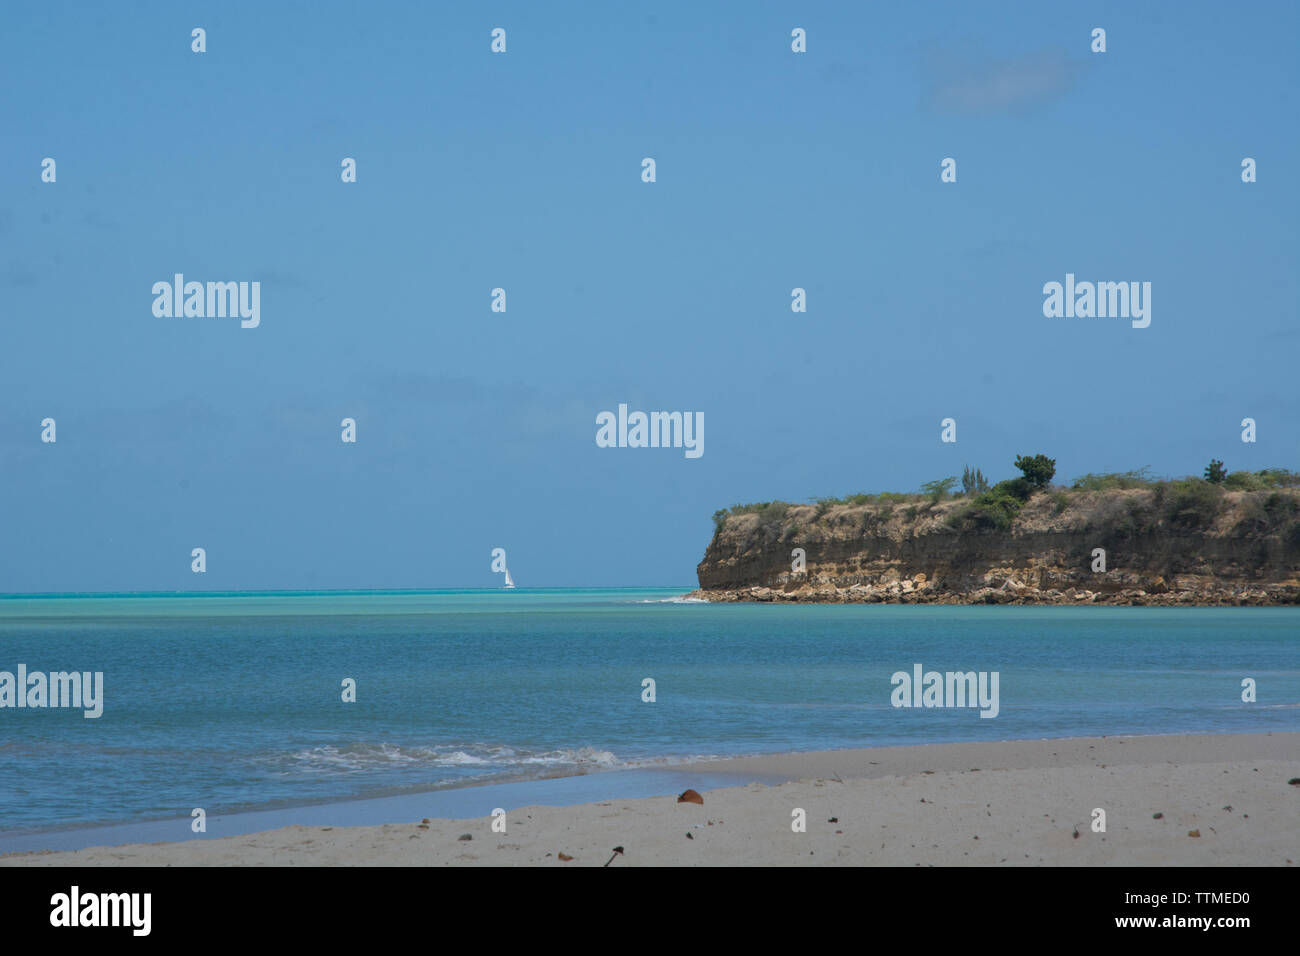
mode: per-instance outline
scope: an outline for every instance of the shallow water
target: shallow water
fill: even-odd
[[[71,709],[0,709],[0,831],[183,817],[199,806],[212,815],[572,772],[654,766],[694,757],[932,742],[1103,735],[1300,730],[1300,611],[1262,608],[960,607],[829,605],[790,606],[680,603],[681,589],[366,592],[0,597],[0,671],[103,671],[105,703],[98,720]],[[920,663],[925,670],[999,672],[999,716],[981,719],[978,708],[898,708],[891,705],[891,675]],[[1256,680],[1258,702],[1242,703],[1241,681]],[[356,680],[356,703],[341,701],[343,679]],[[656,681],[656,702],[642,702],[642,679]]]

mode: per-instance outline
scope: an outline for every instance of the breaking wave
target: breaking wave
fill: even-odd
[[[357,773],[407,768],[458,769],[498,772],[534,770],[540,768],[613,768],[635,765],[622,762],[611,752],[589,747],[544,751],[533,751],[505,746],[470,744],[428,746],[406,746],[385,744],[322,745],[300,750],[287,756],[288,770],[309,773]]]

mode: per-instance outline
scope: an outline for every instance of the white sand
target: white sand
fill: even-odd
[[[508,809],[506,834],[492,832],[490,818],[368,827],[295,827],[220,839],[0,856],[0,865],[604,865],[616,845],[625,849],[610,865],[1294,865],[1300,862],[1300,788],[1286,782],[1300,776],[1300,733],[1274,734],[1076,739],[920,746],[744,758],[698,765],[695,769],[786,775],[799,781],[771,787],[754,784],[705,792],[703,806],[663,797],[572,806]],[[794,808],[806,810],[807,832],[791,831]],[[1106,833],[1091,830],[1094,807],[1106,812]]]

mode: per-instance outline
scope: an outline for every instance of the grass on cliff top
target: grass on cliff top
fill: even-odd
[[[1171,480],[1151,476],[1147,467],[1135,471],[1112,473],[1089,473],[1075,479],[1070,487],[1074,490],[1100,491],[1151,488],[1161,484],[1166,484]],[[1229,473],[1221,484],[1225,490],[1250,491],[1300,487],[1300,473],[1285,469],[1265,469],[1254,472],[1240,471]],[[1192,478],[1182,480],[1202,480]]]
[[[762,526],[783,522],[787,517],[790,508],[801,507],[797,503],[775,500],[773,501],[734,505],[729,508],[717,510],[713,516],[715,529],[720,529],[730,517],[748,514],[758,514]],[[877,494],[862,493],[839,498],[822,497],[810,499],[816,506],[815,520],[822,517],[831,507],[839,505],[856,506],[875,504],[890,504],[920,500],[927,496],[919,493],[913,494],[882,492]]]
[[[1283,534],[1287,541],[1300,540],[1300,506],[1295,495],[1279,495],[1278,490],[1300,488],[1300,473],[1284,469],[1232,472],[1218,485],[1196,477],[1172,480],[1151,477],[1147,468],[1127,472],[1087,474],[1075,479],[1069,489],[1055,485],[1041,492],[1051,495],[1056,515],[1076,505],[1079,493],[1141,489],[1153,491],[1152,496],[1094,505],[1088,517],[1089,526],[1110,528],[1124,535],[1165,529],[1184,532],[1208,531],[1227,507],[1223,495],[1229,491],[1275,491],[1271,496],[1252,498],[1241,505],[1243,512],[1232,528],[1236,535]],[[903,512],[909,522],[930,511],[923,503],[934,504],[945,498],[966,500],[945,518],[946,525],[958,531],[1010,531],[1022,508],[1036,492],[1021,478],[1002,481],[980,495],[935,491],[936,482],[928,483],[926,491],[911,493],[883,492],[810,499],[817,506],[813,520],[820,520],[832,507],[882,505],[890,512],[894,504],[910,504]],[[713,513],[716,535],[732,516],[757,514],[759,530],[784,538],[794,531],[790,509],[802,506],[778,500],[736,505]]]

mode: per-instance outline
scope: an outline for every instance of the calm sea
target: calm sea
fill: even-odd
[[[0,597],[0,671],[103,671],[103,716],[87,720],[79,710],[0,709],[0,831],[182,817],[200,805],[212,814],[420,791],[460,784],[659,764],[696,757],[930,742],[1073,736],[1300,730],[1300,609],[1219,609],[713,605],[673,600],[683,589],[277,593]],[[919,663],[927,670],[999,671],[1000,714],[987,720],[975,709],[896,709],[890,705],[891,675]],[[1258,702],[1241,702],[1241,681],[1256,680]],[[641,701],[644,678],[656,681],[656,702]],[[356,680],[356,703],[341,700],[345,678]]]

